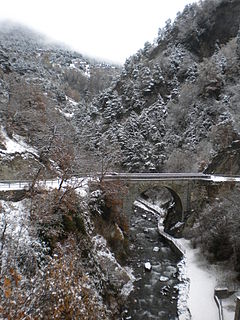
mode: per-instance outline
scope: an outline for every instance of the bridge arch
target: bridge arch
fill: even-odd
[[[184,183],[180,183],[169,181],[143,181],[136,183],[128,183],[128,193],[123,202],[124,213],[130,218],[133,212],[133,208],[135,200],[141,195],[147,192],[147,190],[156,189],[161,189],[165,188],[171,194],[174,204],[168,211],[166,219],[167,227],[168,229],[178,222],[184,220],[184,213],[187,209],[187,185]]]
[[[165,214],[163,218],[164,219],[164,223],[165,230],[170,231],[178,222],[182,221],[183,215],[183,208],[181,199],[175,190],[169,187],[163,186],[154,186],[146,189],[135,199],[144,204],[148,207],[155,210],[154,205],[157,205],[165,210]],[[134,206],[134,201],[133,204]]]

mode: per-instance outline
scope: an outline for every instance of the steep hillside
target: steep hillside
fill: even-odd
[[[67,154],[73,159],[78,158],[78,164],[81,152],[82,164],[85,156],[81,150],[81,146],[76,140],[77,131],[73,121],[76,110],[82,113],[86,106],[98,92],[109,86],[110,81],[119,71],[118,67],[94,61],[84,57],[80,54],[69,50],[60,45],[49,43],[44,37],[18,25],[2,24],[0,34],[0,106],[1,124],[0,132],[1,148],[1,166],[0,177],[9,179],[25,177],[30,178],[36,174],[40,168],[44,169],[46,176],[56,175],[56,171],[62,166],[61,162],[65,159]],[[13,154],[7,145],[9,140],[16,144],[21,140],[23,144],[29,144],[23,151]],[[35,147],[35,153],[29,151],[31,147]],[[74,165],[77,170],[75,161]]]
[[[123,211],[123,198],[127,191],[121,182],[104,183],[104,179],[68,179],[80,172],[114,170],[163,172],[195,172],[199,171],[240,174],[240,33],[239,28],[240,0],[207,0],[186,7],[173,23],[168,21],[153,44],[146,43],[144,47],[127,60],[123,68],[93,61],[59,45],[49,43],[40,35],[20,26],[1,24],[0,36],[0,179],[31,179],[32,183],[29,189],[17,194],[13,193],[1,194],[0,207],[0,277],[1,288],[0,319],[64,319],[103,320],[130,319],[126,309],[126,300],[133,287],[133,277],[129,265],[124,267],[130,250],[142,252],[143,246],[131,246],[132,229],[136,227],[136,237],[142,239],[146,247],[153,244],[151,237],[156,216],[149,217],[140,211],[141,219],[131,224]],[[186,217],[183,234],[194,239],[194,243],[201,246],[211,261],[225,261],[228,268],[234,267],[239,274],[240,251],[239,188],[233,183],[226,186],[218,184],[201,212],[190,212]],[[57,187],[48,189],[38,179],[60,177]],[[168,248],[150,247],[148,256],[142,256],[149,261],[149,256],[161,251],[169,264]],[[167,279],[176,278],[178,270],[169,265]],[[168,293],[168,285],[162,284],[161,294],[166,296],[173,309]],[[139,271],[142,261],[137,258],[136,281],[140,282]],[[155,282],[160,283],[166,280],[163,273]],[[174,287],[176,295],[183,293]],[[138,309],[142,304],[135,300]],[[146,221],[151,228],[144,227]]]
[[[239,79],[240,75],[239,64],[239,39],[238,34],[240,7],[239,1],[206,1],[198,5],[194,4],[186,7],[173,23],[168,22],[163,30],[159,30],[159,36],[153,44],[146,43],[145,47],[127,60],[120,78],[113,83],[111,87],[94,100],[86,115],[81,118],[82,124],[88,122],[84,127],[84,134],[92,137],[88,144],[90,149],[98,147],[104,142],[121,151],[120,165],[122,169],[132,171],[201,171],[207,168],[213,157],[231,146],[231,143],[239,138]],[[225,172],[230,171],[230,164],[225,166]],[[239,156],[234,152],[232,157]]]

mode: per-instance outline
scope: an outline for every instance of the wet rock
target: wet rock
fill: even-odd
[[[159,263],[155,265],[152,267],[152,271],[153,270],[158,273],[160,274],[162,271],[162,267],[161,263]]]
[[[176,268],[172,266],[167,266],[165,274],[170,277],[176,274],[177,272],[177,268]]]
[[[170,248],[166,247],[162,247],[161,249],[162,253],[168,254],[170,250]]]

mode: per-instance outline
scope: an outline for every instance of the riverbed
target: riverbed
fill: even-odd
[[[191,247],[191,241],[184,239],[178,239],[176,240],[185,253],[184,258],[171,249],[168,242],[160,236],[158,228],[159,214],[156,214],[156,210],[151,211],[151,203],[145,209],[144,205],[136,206],[130,222],[129,255],[127,263],[132,269],[136,280],[134,284],[135,289],[131,293],[121,319],[128,320],[165,320],[190,319],[189,309],[192,320],[219,320],[219,312],[214,297],[214,288],[226,282],[226,271],[217,266],[209,265],[208,261],[203,256],[199,249]],[[235,297],[233,296],[226,300],[222,300],[223,312],[225,320],[233,320],[235,307]],[[181,303],[180,318],[178,317],[179,305],[177,301]],[[179,266],[184,266],[179,275]],[[161,207],[159,212],[161,216]]]
[[[157,225],[158,217],[152,212],[146,211],[141,208],[136,207],[131,219],[130,227],[129,252],[129,257],[127,263],[133,270],[136,280],[134,284],[135,288],[130,295],[125,309],[123,315],[123,319],[146,320],[178,320],[177,311],[178,285],[179,283],[177,265],[181,257],[170,248],[168,244],[159,234]],[[151,270],[147,270],[144,264],[148,262]]]

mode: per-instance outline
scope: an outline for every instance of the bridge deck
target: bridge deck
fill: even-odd
[[[123,181],[130,182],[153,181],[190,181],[194,180],[197,181],[222,182],[240,182],[240,176],[236,176],[212,175],[200,173],[117,173],[107,173],[104,177],[104,181]],[[0,190],[19,190],[27,188],[31,185],[32,181],[30,180],[0,180]],[[96,174],[88,174],[80,173],[82,174],[77,174],[69,179],[69,183],[77,183],[82,180],[86,178],[101,178],[102,176],[100,173]],[[61,180],[62,179],[57,178],[55,179],[39,181],[42,186],[55,187],[57,188]]]

